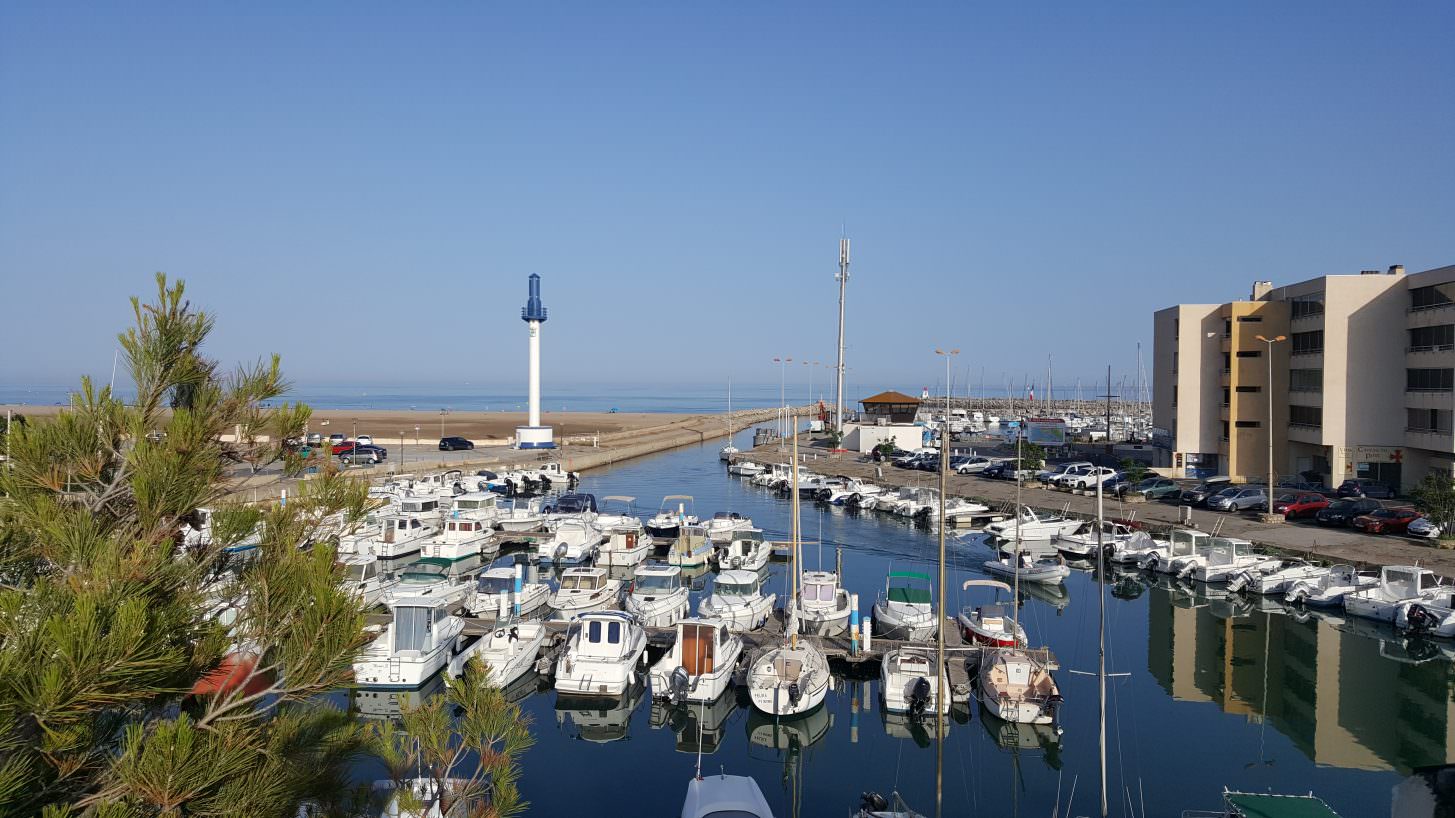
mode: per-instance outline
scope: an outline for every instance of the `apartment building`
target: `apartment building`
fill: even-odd
[[[1335,485],[1351,477],[1367,477],[1408,490],[1429,473],[1455,474],[1455,438],[1451,438],[1455,406],[1455,265],[1407,275],[1398,264],[1383,272],[1323,276],[1281,287],[1258,281],[1247,299],[1220,304],[1177,305],[1154,313],[1154,423],[1178,476],[1199,477],[1222,473],[1241,480],[1264,480],[1269,474],[1270,437],[1273,473],[1280,478],[1298,475]]]

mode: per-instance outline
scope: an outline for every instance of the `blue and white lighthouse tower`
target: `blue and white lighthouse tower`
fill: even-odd
[[[540,401],[540,328],[547,318],[547,309],[541,304],[540,289],[540,276],[532,273],[529,277],[529,290],[527,303],[521,312],[521,318],[528,324],[529,346],[528,403],[529,407],[528,425],[516,427],[516,448],[550,449],[555,447],[552,428],[541,424]]]

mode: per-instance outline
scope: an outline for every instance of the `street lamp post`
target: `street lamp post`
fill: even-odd
[[[1260,334],[1255,337],[1266,344],[1267,391],[1266,400],[1268,408],[1268,427],[1267,431],[1268,445],[1268,480],[1266,488],[1267,515],[1271,517],[1273,513],[1273,495],[1275,478],[1274,457],[1274,441],[1273,408],[1274,404],[1273,387],[1273,365],[1272,352],[1274,343],[1285,341],[1287,336],[1279,335],[1270,339]]]
[[[447,410],[444,408],[440,408],[440,436],[442,440],[445,436],[445,417]]]
[[[783,447],[783,439],[786,435],[789,425],[787,421],[788,415],[786,403],[786,364],[794,360],[790,357],[775,357],[772,361],[780,363],[780,397],[781,411],[783,414],[783,420],[780,426],[780,452]]]
[[[400,472],[404,470],[407,451],[405,447],[406,434],[405,430],[401,430],[399,434],[400,436],[400,447],[401,451],[400,456]]]
[[[938,549],[938,600],[940,607],[938,617],[941,623],[937,629],[937,667],[944,667],[945,654],[944,617],[946,595],[945,578],[946,543],[946,493],[950,454],[949,445],[949,375],[952,358],[960,353],[960,349],[947,350],[936,348],[935,353],[946,358],[946,407],[940,434]],[[935,702],[936,711],[946,700],[944,673],[938,673],[936,682],[937,686]],[[937,715],[936,723],[937,752],[943,754],[944,724]]]

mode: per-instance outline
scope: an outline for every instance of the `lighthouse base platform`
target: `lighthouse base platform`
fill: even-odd
[[[553,427],[545,426],[518,426],[515,435],[516,440],[515,447],[519,449],[555,449],[556,445],[553,438]]]

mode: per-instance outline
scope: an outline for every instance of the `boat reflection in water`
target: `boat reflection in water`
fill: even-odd
[[[907,714],[892,714],[880,706],[879,714],[886,733],[890,738],[901,740],[911,740],[921,749],[931,747],[937,738],[936,715],[928,712],[918,717]],[[938,717],[943,724],[943,735],[949,737],[952,715],[948,713]]]
[[[583,696],[558,693],[555,704],[556,726],[573,734],[573,738],[596,743],[607,743],[625,739],[628,734],[632,715],[644,697],[645,687],[640,684],[632,684],[620,697]]]
[[[675,748],[677,752],[695,754],[700,751],[704,754],[715,753],[726,737],[725,733],[728,719],[739,707],[734,689],[730,689],[710,703],[672,705],[665,701],[654,701],[651,706],[651,727],[655,729],[668,728],[676,737]]]
[[[1018,756],[1022,753],[1038,753],[1042,755],[1047,766],[1055,771],[1062,768],[1061,751],[1061,739],[1052,725],[1021,724],[1004,721],[981,705],[977,710],[980,721],[1000,749],[1010,752]]]
[[[833,724],[833,717],[829,707],[819,707],[807,714],[789,719],[776,718],[751,708],[745,725],[749,741],[752,746],[770,748],[781,753],[786,752],[791,754],[809,748],[826,736]]]
[[[358,717],[375,720],[399,721],[404,708],[416,708],[434,696],[443,694],[445,687],[445,673],[437,673],[418,688],[407,690],[396,690],[373,688],[356,688],[349,691],[349,707]]]

